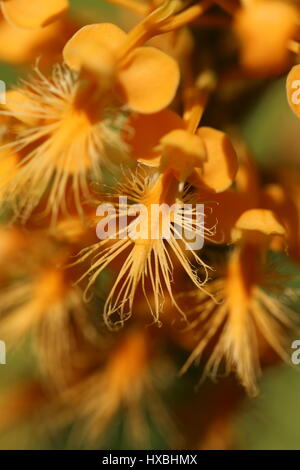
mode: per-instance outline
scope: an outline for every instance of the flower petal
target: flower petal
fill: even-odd
[[[202,167],[206,157],[206,153],[203,141],[200,137],[182,129],[178,129],[170,132],[161,139],[162,153],[161,165],[162,169],[169,168],[174,170],[177,178],[184,181],[188,175],[192,172],[195,167]]]
[[[178,64],[175,60],[159,50],[152,47],[141,47],[132,51],[126,61],[126,64],[120,67],[118,76],[120,88],[120,92],[124,100],[132,110],[146,114],[156,113],[169,105],[173,99],[177,90],[179,83],[180,76]]]
[[[128,118],[125,129],[123,132],[124,139],[130,149],[130,155],[132,157],[140,162],[153,166],[159,166],[161,154],[157,147],[162,137],[174,129],[184,129],[185,125],[184,121],[175,113],[169,109],[165,109],[160,112],[148,115],[145,115],[134,113]]]
[[[200,200],[204,201],[205,219],[205,223],[207,227],[216,227],[216,231],[210,238],[211,241],[219,244],[227,245],[232,243],[232,232],[239,217],[247,210],[251,209],[251,201],[247,195],[240,193],[234,188],[230,188],[225,191],[212,195],[211,191],[204,190],[200,188],[196,190]]]
[[[83,67],[101,73],[103,69],[113,65],[116,60],[117,52],[120,47],[124,42],[127,36],[125,32],[113,24],[109,23],[88,25],[80,29],[67,43],[63,51],[64,62],[73,70],[78,72]]]
[[[207,158],[203,165],[202,170],[195,169],[191,176],[190,182],[197,187],[205,187],[216,192],[221,192],[226,190],[232,183],[237,172],[238,168],[237,156],[233,146],[228,136],[223,132],[207,127],[202,127],[197,131],[197,135],[202,138],[206,151]]]
[[[27,63],[34,63],[37,56],[41,56],[38,66],[55,62],[61,54],[61,50],[67,40],[71,36],[75,26],[64,18],[55,22],[43,28],[35,29],[31,29],[17,28],[6,21],[0,19],[0,61],[7,62],[11,64],[16,65]]]
[[[278,221],[273,211],[266,209],[251,209],[246,211],[241,215],[237,221],[233,230],[233,239],[237,240],[241,238],[245,232],[250,232],[250,236],[258,232],[258,236],[262,235],[265,236],[277,235],[284,236],[286,233],[284,226]]]
[[[69,4],[68,0],[9,0],[7,1],[1,1],[2,12],[6,20],[21,28],[32,29],[44,26],[55,20],[68,9]]]
[[[296,8],[289,2],[275,0],[271,1],[260,1],[249,2],[249,5],[241,8],[235,16],[234,24],[234,28],[241,42],[241,63],[247,70],[263,76],[274,74],[282,73],[291,61],[291,55],[287,47],[288,41],[296,35],[298,27],[297,22],[298,12]]]

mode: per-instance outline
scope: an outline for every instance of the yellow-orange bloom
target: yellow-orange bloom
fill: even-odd
[[[129,147],[130,155],[138,161],[150,166],[171,169],[180,181],[186,180],[197,187],[215,192],[222,192],[232,184],[237,171],[237,156],[229,138],[225,133],[208,127],[201,127],[193,133],[189,131],[185,122],[176,114],[168,109],[149,116],[134,114],[128,118],[127,126],[130,131],[124,137]]]
[[[300,186],[299,173],[297,169],[289,169],[279,171],[278,179],[279,183],[267,185],[264,189],[263,194],[263,199],[264,207],[272,210],[277,214],[278,214],[285,225],[287,233],[286,242],[289,255],[298,263],[300,262]],[[276,240],[276,245],[277,249],[282,248],[280,240]]]
[[[105,87],[105,81],[107,88],[114,90],[122,102],[126,103],[132,110],[148,114],[154,113],[168,106],[174,97],[179,83],[179,69],[175,60],[159,50],[152,47],[138,47],[130,49],[128,53],[122,54],[122,50],[126,45],[129,35],[113,24],[106,23],[86,26],[79,30],[66,45],[63,52],[65,62],[72,70],[77,72],[87,70],[99,77],[101,87]]]
[[[93,257],[91,266],[80,280],[89,277],[86,293],[93,287],[99,275],[118,258],[122,263],[104,306],[104,319],[109,326],[121,326],[132,315],[136,293],[140,290],[146,298],[148,306],[155,322],[159,322],[164,303],[165,296],[169,297],[173,305],[184,315],[183,311],[179,308],[174,298],[172,290],[173,268],[173,260],[175,258],[197,288],[202,289],[207,279],[209,266],[188,246],[200,237],[209,239],[214,232],[214,227],[209,228],[204,225],[201,208],[197,207],[193,195],[179,189],[179,183],[170,170],[161,173],[139,169],[134,173],[129,173],[122,184],[118,185],[114,207],[116,213],[109,218],[116,221],[116,230],[97,243],[83,250],[79,255],[78,263]],[[200,280],[195,267],[204,269],[204,280]],[[132,214],[132,203],[143,206],[143,210],[135,209],[136,213]],[[129,201],[119,205],[118,196],[127,197]],[[125,216],[129,218],[126,227],[122,227],[121,223]],[[126,257],[124,262],[122,255]]]
[[[290,54],[288,48],[289,41],[295,37],[298,29],[299,11],[291,3],[279,0],[256,0],[250,3],[240,9],[236,15],[235,20],[235,29],[241,43],[241,64],[248,70],[257,74],[267,75],[280,73],[286,69],[290,62]]]
[[[260,374],[260,357],[267,344],[282,358],[288,362],[288,341],[297,324],[297,317],[276,295],[272,296],[272,289],[276,294],[279,282],[283,282],[280,274],[269,269],[265,262],[265,251],[273,236],[277,235],[283,236],[285,232],[284,228],[279,222],[271,211],[260,209],[245,211],[235,225],[235,233],[241,237],[231,254],[229,258],[225,276],[216,279],[207,285],[207,290],[217,302],[213,302],[204,292],[192,292],[190,295],[198,305],[187,314],[190,321],[190,328],[200,340],[183,368],[183,372],[197,359],[210,344],[212,348],[205,369],[204,373],[215,377],[219,369],[223,366],[226,372],[235,372],[242,383],[250,394],[257,394],[257,379]]]
[[[64,18],[54,22],[44,28],[34,29],[33,30],[17,28],[1,18],[0,23],[0,60],[14,65],[25,64],[30,64],[35,62],[37,57],[40,57],[40,65],[52,63],[61,60],[61,51],[66,41],[74,34],[75,26],[70,22]]]
[[[95,84],[88,84],[79,80],[78,76],[65,67],[56,66],[50,78],[45,77],[37,68],[36,75],[31,81],[24,82],[23,86],[7,93],[7,103],[2,108],[1,114],[11,116],[15,136],[8,135],[8,142],[2,146],[2,150],[14,152],[21,150],[22,156],[18,164],[18,172],[8,181],[1,180],[5,199],[12,204],[17,214],[26,220],[42,199],[46,198],[46,212],[52,214],[54,222],[61,211],[67,212],[73,204],[81,214],[82,201],[91,198],[89,183],[91,178],[101,178],[101,168],[112,169],[118,163],[126,161],[126,147],[119,135],[118,129],[121,125],[122,117],[111,99],[102,96]],[[71,193],[67,193],[67,188],[71,188]]]
[[[145,410],[149,413],[152,419],[152,423],[157,425],[170,435],[175,429],[158,391],[167,385],[172,377],[172,370],[162,356],[156,357],[153,338],[150,334],[150,330],[133,329],[126,332],[116,341],[115,345],[109,352],[102,366],[77,384],[63,393],[61,397],[62,404],[71,409],[71,416],[84,421],[80,431],[81,437],[93,442],[97,439],[103,439],[105,430],[120,411],[125,412],[125,424],[129,435],[130,443],[134,442],[139,447],[144,447],[149,442],[148,427],[144,417]],[[164,369],[164,377],[160,376],[162,362]]]

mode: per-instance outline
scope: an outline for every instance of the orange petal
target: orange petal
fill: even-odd
[[[73,70],[78,72],[83,67],[101,73],[103,70],[113,66],[116,61],[117,52],[127,37],[126,33],[112,23],[102,23],[98,24],[88,25],[80,29],[67,43],[63,51],[64,62]]]
[[[179,180],[185,180],[188,175],[192,172],[195,167],[202,167],[206,157],[206,153],[203,141],[199,136],[192,134],[185,130],[179,129],[170,132],[161,139],[162,151],[162,158],[161,163],[162,169],[167,168],[173,169]]]
[[[75,24],[66,17],[62,18],[43,28],[31,29],[18,28],[3,19],[0,19],[0,61],[15,65],[27,63],[31,64],[35,62],[37,57],[40,57],[39,66],[42,70],[45,66],[61,60],[61,52],[66,42],[74,33],[78,29]]]
[[[288,75],[286,84],[286,88],[288,101],[290,107],[297,117],[300,117],[300,63],[292,68]]]
[[[44,26],[55,20],[68,9],[69,4],[68,0],[8,0],[6,1],[1,1],[2,12],[7,21],[21,28],[32,29]]]
[[[234,28],[241,42],[241,61],[243,66],[249,70],[264,75],[281,73],[288,66],[291,56],[287,47],[288,41],[294,37],[297,33],[297,22],[298,12],[296,8],[288,2],[275,0],[271,1],[258,1],[250,2],[249,6],[242,7],[235,16]]]
[[[251,209],[246,211],[240,216],[235,225],[232,235],[234,240],[237,240],[242,237],[244,232],[257,232],[265,236],[275,235],[279,235],[283,236],[286,232],[284,227],[277,219],[275,215],[271,210],[263,209]]]
[[[251,208],[251,201],[247,195],[239,193],[236,189],[230,188],[224,192],[213,194],[209,191],[200,188],[196,190],[200,200],[204,201],[205,217],[205,223],[207,227],[211,227],[216,226],[216,233],[209,239],[218,244],[230,244],[232,240],[231,234],[232,230],[242,213]]]
[[[177,62],[163,52],[152,47],[141,47],[132,51],[126,61],[126,64],[120,67],[118,75],[120,87],[120,92],[124,100],[132,110],[146,114],[156,113],[169,105],[174,98],[179,82],[180,77],[179,68]]]
[[[161,153],[154,147],[157,147],[162,137],[174,129],[183,129],[185,125],[184,121],[175,113],[168,109],[165,109],[157,113],[148,115],[142,115],[134,112],[128,119],[126,123],[126,128],[123,132],[125,142],[129,145],[131,157],[139,161],[152,166],[159,166]]]
[[[202,138],[206,151],[207,158],[203,165],[202,170],[195,169],[192,175],[190,182],[197,187],[204,187],[219,192],[225,191],[232,183],[237,172],[238,166],[236,153],[228,136],[223,132],[207,127],[202,127],[197,131],[197,135]]]
[[[290,255],[297,254],[298,250],[297,246],[298,242],[299,231],[298,229],[299,225],[298,221],[297,210],[290,196],[280,184],[268,184],[264,189],[261,195],[262,203],[264,207],[273,211],[277,214],[284,223],[286,228],[286,232]],[[274,251],[281,251],[286,247],[282,237],[275,237],[272,241],[271,248]]]

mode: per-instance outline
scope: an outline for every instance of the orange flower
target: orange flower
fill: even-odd
[[[8,347],[14,347],[22,342],[30,333],[35,332],[35,350],[44,372],[53,385],[60,387],[71,380],[94,359],[90,342],[88,338],[87,327],[90,335],[93,329],[87,321],[89,313],[89,307],[83,300],[82,291],[74,285],[74,280],[78,277],[77,273],[61,268],[67,263],[70,246],[62,237],[55,239],[45,238],[45,231],[29,235],[26,231],[15,230],[0,234],[2,271],[1,287],[0,335],[6,342]],[[69,228],[64,224],[65,232]],[[84,238],[83,230],[80,239]],[[63,362],[65,367],[61,368]]]
[[[196,187],[215,192],[223,192],[233,183],[237,170],[237,156],[229,138],[225,133],[208,127],[201,127],[197,129],[201,107],[196,99],[188,117],[185,121],[170,110],[165,110],[150,116],[134,114],[129,117],[127,124],[128,132],[124,131],[124,137],[129,147],[130,155],[138,161],[153,167],[159,167],[161,171],[166,168],[171,169],[176,177],[181,181],[187,180]]]
[[[191,31],[187,28],[180,28],[176,27],[168,32],[160,34],[151,38],[147,43],[148,46],[153,46],[163,51],[177,60],[180,66],[182,66],[184,61],[191,59],[191,53],[193,49],[194,43],[193,37]],[[140,20],[144,18],[160,6],[162,6],[165,0],[146,0],[141,2],[141,0],[108,0],[109,2],[120,6],[127,10],[123,23],[125,23],[126,29],[131,28],[132,24],[136,24],[137,19]],[[133,14],[129,16],[128,12],[132,12]],[[206,11],[204,7],[202,11]],[[204,4],[202,1],[202,7]],[[123,14],[121,18],[123,19]],[[199,12],[200,15],[201,10]]]
[[[121,260],[122,253],[126,256],[106,300],[104,307],[104,318],[109,327],[120,326],[132,315],[136,293],[141,289],[155,322],[159,322],[164,302],[165,295],[169,295],[170,300],[184,317],[184,313],[178,306],[172,292],[173,266],[173,258],[175,258],[191,280],[201,290],[208,276],[207,272],[209,268],[206,264],[189,245],[191,241],[195,242],[203,231],[203,237],[208,238],[214,233],[214,228],[204,227],[201,210],[197,209],[192,195],[179,189],[179,183],[170,170],[166,170],[162,173],[145,171],[139,168],[135,173],[128,173],[123,183],[118,185],[115,197],[116,201],[112,200],[116,213],[112,218],[116,220],[116,232],[82,251],[79,255],[78,263],[92,257],[92,264],[79,281],[89,276],[86,294],[95,283],[100,273],[115,260]],[[190,257],[195,265],[204,270],[205,278],[202,282],[193,266]],[[132,221],[132,203],[143,206],[144,210],[136,213]],[[128,203],[119,206],[118,196],[128,197]],[[125,232],[121,222],[125,215],[129,217]],[[160,209],[153,212],[152,207]],[[179,237],[180,232],[186,236]],[[190,221],[197,218],[194,224]],[[189,204],[188,209],[183,204]],[[130,235],[136,229],[136,234]],[[150,232],[154,228],[156,233]]]
[[[56,19],[67,10],[69,4],[68,0],[2,0],[0,2],[3,14],[7,21],[18,27],[28,29],[33,29],[45,26]]]
[[[54,265],[47,268],[41,268],[31,272],[33,279],[24,280],[12,282],[9,288],[3,289],[2,296],[0,329],[1,335],[10,345],[23,339],[28,332],[35,327],[42,324],[45,326],[51,317],[52,326],[49,323],[49,330],[56,325],[67,323],[68,312],[71,313],[77,310],[83,312],[84,308],[80,291],[72,286],[65,274],[63,269],[59,269]],[[62,258],[55,261],[62,263]],[[22,272],[21,265],[18,270]]]
[[[131,164],[126,157],[126,147],[119,135],[119,129],[122,125],[125,103],[131,108],[148,114],[167,106],[173,98],[179,82],[179,70],[176,61],[160,51],[153,48],[134,47],[128,34],[130,48],[125,54],[127,34],[112,24],[88,25],[78,31],[66,45],[64,51],[64,58],[69,67],[55,67],[52,76],[48,79],[37,70],[37,78],[25,83],[23,87],[7,94],[7,103],[2,113],[13,117],[17,122],[15,128],[16,136],[12,142],[11,135],[5,148],[22,150],[23,154],[19,170],[11,182],[4,186],[5,197],[11,202],[19,215],[26,220],[45,195],[47,197],[46,212],[52,213],[54,223],[61,211],[67,212],[71,200],[76,205],[78,212],[82,213],[81,201],[90,198],[89,186],[88,182],[91,176],[95,179],[101,179],[100,168],[115,169],[117,164],[124,162]],[[67,186],[72,186],[72,193],[66,202]]]
[[[154,113],[168,106],[174,97],[179,83],[179,69],[176,61],[154,47],[130,47],[128,52],[126,51],[127,45],[132,37],[113,24],[106,23],[86,26],[79,30],[66,45],[63,52],[65,63],[74,71],[78,72],[86,70],[98,76],[100,81],[100,86],[106,86],[115,91],[121,100],[129,106],[132,110],[148,114]],[[125,50],[125,54],[121,52]]]
[[[274,290],[275,295],[282,280],[279,273],[269,270],[265,263],[265,251],[274,235],[285,236],[285,231],[272,212],[264,209],[252,209],[243,213],[236,223],[234,230],[234,237],[237,243],[229,258],[225,277],[218,278],[207,285],[207,291],[214,297],[215,302],[203,292],[192,292],[190,295],[198,305],[187,314],[190,321],[189,328],[201,339],[183,368],[183,372],[197,359],[210,344],[212,348],[204,373],[215,377],[223,361],[226,372],[235,372],[244,386],[250,394],[257,394],[256,380],[260,373],[260,356],[267,344],[282,358],[289,363],[288,348],[288,341],[290,333],[295,331],[297,323],[297,317],[275,296],[264,289]]]
[[[102,367],[89,375],[83,380],[62,394],[61,403],[70,409],[72,418],[83,420],[83,430],[81,426],[80,434],[83,438],[93,442],[103,439],[105,430],[121,410],[125,413],[125,424],[129,437],[130,443],[134,442],[138,447],[143,447],[149,442],[148,427],[144,417],[144,411],[148,412],[152,419],[152,423],[157,425],[170,435],[175,429],[163,402],[160,397],[159,390],[165,388],[172,378],[172,370],[167,362],[159,355],[159,364],[155,353],[153,337],[149,335],[150,330],[133,329],[126,332],[118,340],[110,351]],[[163,364],[164,376],[160,376],[160,371]]]
[[[2,179],[3,193],[7,201],[11,202],[18,215],[26,221],[35,207],[46,197],[46,212],[52,214],[52,222],[56,221],[60,211],[67,212],[72,204],[82,213],[82,201],[91,198],[89,183],[90,178],[101,178],[101,168],[111,169],[116,168],[116,164],[127,160],[126,146],[119,137],[118,128],[121,124],[122,118],[111,97],[103,97],[94,83],[88,84],[79,80],[76,74],[65,67],[55,66],[51,78],[46,78],[37,68],[35,78],[27,82],[23,82],[23,86],[7,93],[7,103],[2,108],[1,114],[11,116],[15,136],[9,135],[1,149],[15,152],[21,150],[22,155],[16,175],[7,183]],[[73,192],[67,197],[67,189],[70,185]]]
[[[213,240],[215,243],[227,245],[232,243],[232,230],[242,213],[250,209],[256,208],[262,206],[262,197],[259,178],[256,166],[246,146],[237,140],[234,144],[238,157],[238,169],[234,181],[234,187],[230,187],[224,191],[213,195],[212,198],[211,191],[207,188],[203,189],[203,185],[199,185],[198,193],[201,200],[206,201],[211,201],[211,203],[206,205],[207,208],[206,213],[208,227],[217,221],[216,232]],[[226,181],[226,172],[223,180]],[[218,176],[217,170],[215,175]]]
[[[119,256],[131,247],[131,250],[124,263],[107,298],[104,308],[104,318],[109,325],[113,324],[111,318],[117,318],[116,324],[121,323],[131,316],[136,292],[141,285],[155,321],[159,321],[165,289],[173,304],[184,315],[177,305],[173,295],[171,286],[173,263],[168,251],[167,246],[194,284],[201,290],[207,278],[208,267],[196,253],[187,249],[189,244],[185,239],[177,240],[178,225],[182,228],[184,233],[188,230],[194,241],[203,231],[203,238],[212,239],[216,227],[206,227],[199,213],[195,202],[201,203],[199,199],[195,198],[181,187],[193,172],[195,167],[200,167],[197,183],[208,186],[214,191],[222,191],[232,183],[237,168],[236,155],[227,137],[213,129],[200,128],[199,133],[195,132],[202,109],[197,99],[194,106],[189,109],[189,117],[186,122],[168,109],[151,115],[134,114],[128,119],[126,127],[130,129],[129,133],[124,135],[126,142],[131,148],[131,155],[139,161],[153,168],[148,171],[127,175],[123,184],[119,185],[117,195],[129,197],[129,203],[122,207],[115,203],[118,219],[130,212],[131,202],[142,204],[146,209],[146,214],[140,213],[133,222],[129,222],[127,228],[134,227],[138,223],[144,231],[142,236],[132,239],[130,235],[122,236],[118,230],[113,236],[118,240],[112,244],[110,238],[103,240],[82,251],[79,261],[96,255],[91,267],[82,278],[90,276],[87,289],[93,286],[99,274]],[[204,268],[205,280],[201,282],[191,265],[189,257],[193,258],[197,266]],[[153,206],[167,206],[171,211],[162,215],[159,211],[154,215],[151,211]],[[149,227],[158,227],[158,237],[151,238]],[[164,230],[167,226],[171,237],[164,240]],[[190,213],[184,206],[189,203],[195,203]],[[199,219],[192,227],[190,217]],[[149,293],[153,294],[153,303],[149,299]],[[172,209],[177,204],[180,208]],[[218,144],[214,146],[214,138]],[[149,284],[148,290],[145,283]]]
[[[241,64],[248,70],[257,74],[267,75],[280,73],[286,69],[290,62],[290,53],[288,49],[289,41],[297,34],[298,26],[299,12],[291,3],[278,0],[254,0],[239,10],[235,18],[235,29],[241,43]]]
[[[277,177],[277,183],[270,184],[265,187],[263,193],[263,202],[265,207],[274,211],[281,219],[285,225],[287,233],[286,240],[287,248],[290,256],[298,263],[300,262],[300,183],[299,172],[297,168],[283,170],[282,168]],[[281,240],[275,240],[276,243],[275,248],[282,249]]]
[[[36,57],[40,57],[40,65],[48,64],[61,59],[61,51],[65,43],[75,32],[75,26],[64,18],[52,23],[48,27],[31,30],[18,28],[1,19],[0,22],[0,60],[7,63],[16,65],[36,62]]]

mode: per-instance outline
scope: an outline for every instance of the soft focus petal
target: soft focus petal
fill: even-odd
[[[160,139],[166,134],[175,129],[183,129],[185,125],[184,121],[175,113],[168,109],[166,109],[154,114],[146,115],[135,113],[131,115],[126,123],[126,127],[123,133],[125,142],[129,145],[131,157],[139,161],[152,166],[159,166],[161,153],[157,148]]]
[[[285,169],[281,168],[277,175],[281,185],[275,184],[269,184],[264,188],[263,199],[264,207],[274,211],[284,223],[287,230],[287,241],[290,255],[300,264],[300,183],[299,170],[295,167]]]
[[[233,231],[233,238],[237,240],[242,237],[245,232],[254,232],[253,235],[257,232],[263,236],[278,235],[284,236],[286,232],[284,227],[277,219],[275,215],[271,210],[263,209],[250,209],[242,214],[237,221],[235,227]]]
[[[69,4],[68,0],[8,0],[1,2],[2,11],[6,19],[10,22],[19,27],[32,29],[45,26],[56,19],[68,9]]]
[[[74,31],[75,26],[64,19],[61,19],[44,28],[35,29],[33,30],[17,28],[4,20],[0,20],[0,61],[6,62],[10,64],[17,65],[27,63],[34,63],[37,57],[41,56],[40,64],[56,62],[60,57],[61,51],[66,41],[70,38]]]
[[[175,60],[161,51],[151,47],[142,47],[134,50],[126,60],[126,64],[121,67],[118,75],[121,95],[128,105],[132,110],[146,114],[156,113],[169,105],[174,97],[179,83],[180,75],[178,65]]]
[[[219,192],[225,191],[232,183],[237,172],[238,166],[236,153],[228,136],[223,132],[207,127],[202,127],[197,131],[197,135],[202,138],[206,151],[207,158],[203,165],[202,171],[195,169],[191,177],[191,183],[198,187],[203,187]]]
[[[118,50],[125,40],[127,36],[125,32],[113,24],[109,23],[88,25],[80,29],[67,43],[63,51],[64,62],[73,70],[78,72],[83,67],[102,74],[103,68],[112,67],[115,63]]]
[[[297,212],[296,207],[289,195],[284,189],[283,187],[277,184],[268,184],[264,189],[262,193],[262,200],[263,206],[277,214],[284,223],[286,230],[286,237],[290,254],[297,255],[298,251],[298,242],[299,232]],[[281,236],[272,238],[271,250],[276,251],[282,251],[285,247],[285,242]]]
[[[250,71],[264,75],[280,73],[287,67],[290,55],[287,46],[289,40],[292,39],[297,30],[297,11],[292,5],[285,2],[274,0],[276,1],[256,1],[240,9],[235,19],[235,29],[241,43],[241,62],[244,67]]]
[[[205,221],[206,226],[211,227],[216,225],[216,233],[210,238],[214,242],[220,244],[220,242],[225,245],[232,243],[232,229],[243,212],[251,208],[251,200],[244,194],[240,193],[234,189],[231,188],[223,192],[217,193],[212,195],[211,190],[204,190],[201,188],[196,191],[200,199],[204,201]],[[192,180],[190,176],[189,181]]]
[[[178,129],[170,132],[161,139],[162,151],[162,160],[161,164],[162,168],[169,168],[175,171],[176,176],[181,180],[183,180],[192,172],[195,167],[202,168],[206,156],[206,152],[203,141],[199,136],[192,134],[185,130]]]

